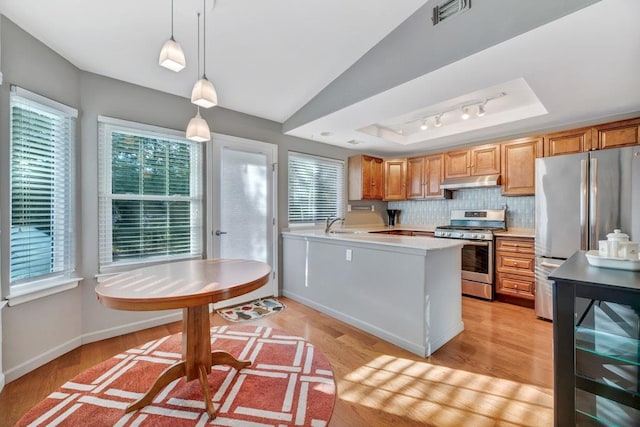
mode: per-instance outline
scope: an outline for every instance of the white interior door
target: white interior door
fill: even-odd
[[[210,234],[208,255],[213,258],[258,260],[270,264],[274,272],[268,284],[251,293],[216,304],[216,308],[237,304],[259,298],[276,295],[278,290],[276,269],[277,265],[276,186],[276,172],[277,146],[270,144],[223,135],[214,135],[212,152],[209,171],[212,178],[209,187],[210,199],[213,203],[209,211]]]

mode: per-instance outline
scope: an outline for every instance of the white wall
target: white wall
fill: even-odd
[[[180,312],[130,312],[107,309],[99,304],[94,291],[98,269],[98,207],[97,186],[98,154],[97,115],[104,115],[174,129],[184,129],[195,111],[188,99],[148,89],[80,70],[3,16],[0,20],[0,62],[5,80],[0,92],[0,230],[10,230],[9,215],[10,199],[9,176],[9,84],[15,84],[47,97],[79,109],[77,152],[77,272],[84,279],[78,288],[18,305],[2,309],[4,338],[2,345],[6,380],[10,381],[83,343],[179,319]],[[202,113],[214,132],[277,144],[279,149],[278,203],[280,228],[287,226],[287,151],[292,150],[346,160],[352,151],[283,135],[279,123],[217,107]],[[9,240],[7,233],[0,236],[0,266],[8,266]],[[0,270],[2,295],[8,295],[8,268]]]

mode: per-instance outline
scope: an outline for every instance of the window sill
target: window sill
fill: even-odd
[[[114,275],[130,271],[136,269],[162,264],[166,264],[174,262],[202,259],[202,255],[195,255],[197,256],[175,257],[140,261],[136,262],[122,263],[108,265],[100,267],[100,273],[94,276],[98,283],[99,283]]]
[[[78,287],[79,282],[84,279],[77,277],[70,278],[56,278],[33,283],[28,289],[21,291],[14,291],[6,297],[9,306],[14,306],[55,294]]]

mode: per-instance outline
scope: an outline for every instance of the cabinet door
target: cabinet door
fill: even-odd
[[[385,189],[384,196],[384,200],[406,200],[406,166],[407,162],[406,159],[393,159],[384,161],[384,184]]]
[[[373,168],[374,158],[367,156],[362,156],[362,199],[368,199],[372,198],[372,191],[373,173]]]
[[[596,126],[594,129],[594,143],[596,143],[598,149],[604,149],[624,146],[640,144],[640,118],[635,119],[609,123],[604,125]]]
[[[372,200],[373,199],[382,199],[382,188],[381,184],[382,180],[382,164],[383,160],[381,159],[368,156],[362,156],[362,199]]]
[[[573,154],[591,150],[592,144],[592,128],[583,128],[550,134],[544,136],[544,157],[568,154]]]
[[[501,155],[502,159],[502,195],[509,196],[535,195],[535,159],[540,156],[542,149],[542,138],[529,139],[518,140],[501,144],[502,151]]]
[[[445,178],[449,178],[462,177],[469,176],[470,172],[469,150],[462,150],[460,151],[454,151],[445,153]]]
[[[411,158],[407,160],[407,199],[421,199],[425,197],[425,157],[417,157],[415,158]]]
[[[426,182],[425,189],[425,198],[451,198],[451,191],[441,189],[440,186],[444,178],[444,154],[436,154],[436,155],[425,156],[425,178]]]
[[[499,174],[501,165],[500,162],[500,144],[493,144],[491,145],[486,145],[477,147],[473,147],[470,151],[470,175],[478,175]]]
[[[371,163],[371,199],[378,200],[382,200],[383,198],[384,185],[383,184],[383,160],[380,158],[372,158],[373,160]]]

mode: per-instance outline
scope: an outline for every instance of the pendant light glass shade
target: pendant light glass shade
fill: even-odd
[[[200,115],[199,108],[198,108],[196,116],[191,119],[188,124],[186,131],[186,137],[187,139],[199,142],[205,142],[211,139],[209,127],[207,123]]]
[[[185,56],[180,44],[175,41],[173,31],[174,27],[173,6],[173,0],[171,2],[171,36],[164,44],[161,49],[159,57],[159,65],[175,72],[181,71],[186,65]]]
[[[210,108],[218,104],[218,100],[217,93],[212,83],[207,79],[206,75],[203,75],[194,85],[191,96],[191,101],[192,103],[204,108]]]
[[[159,56],[159,65],[164,67],[172,71],[177,72],[181,71],[186,65],[185,57],[182,49],[179,43],[177,43],[174,39],[172,35],[171,38],[164,43]]]

